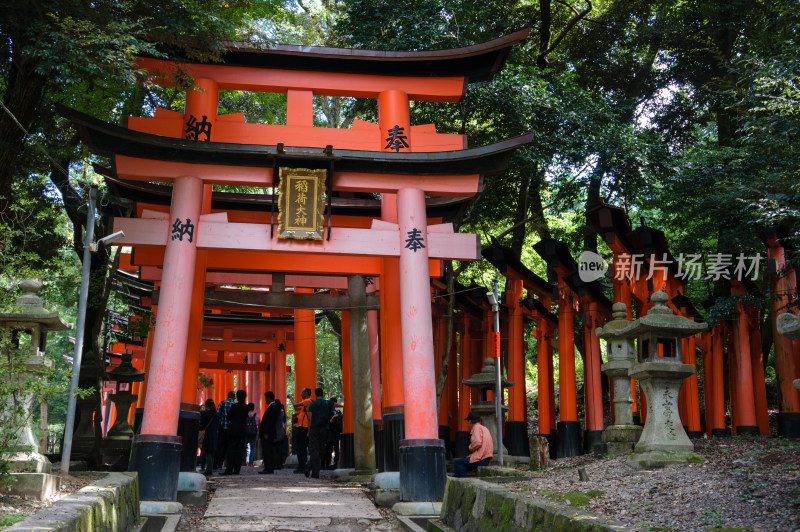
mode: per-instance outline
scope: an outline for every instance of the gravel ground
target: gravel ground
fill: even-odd
[[[534,473],[535,479],[507,485],[516,492],[564,500],[563,493],[594,491],[585,506],[586,510],[649,530],[689,531],[742,527],[756,531],[800,531],[800,442],[774,437],[731,437],[695,441],[695,450],[707,459],[706,463],[676,466],[654,471],[637,471],[626,464],[626,457],[598,457],[587,455],[554,461],[548,469]],[[579,481],[578,467],[585,468],[589,481]]]

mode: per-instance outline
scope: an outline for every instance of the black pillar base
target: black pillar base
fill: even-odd
[[[711,436],[714,437],[726,437],[731,435],[731,434],[729,429],[721,428],[714,428],[711,432]]]
[[[559,458],[577,456],[581,454],[581,448],[580,425],[578,421],[559,421],[557,424],[557,444],[556,457]]]
[[[736,435],[752,435],[756,436],[759,435],[759,428],[756,426],[736,426]]]
[[[602,441],[602,435],[603,431],[584,431],[583,444],[583,453],[587,454],[595,452],[596,449],[600,451],[604,450],[604,445]]]
[[[705,432],[701,431],[687,431],[687,434],[690,439],[702,439]]]
[[[550,434],[543,435],[548,438],[549,451],[550,455],[550,459],[556,459],[557,455],[557,445],[558,437],[557,430],[551,430]]]
[[[341,457],[339,463],[339,467],[345,469],[355,468],[354,453],[354,433],[343,433],[341,436]]]
[[[777,431],[779,436],[794,438],[800,438],[800,413],[792,412],[779,412],[777,415]]]
[[[134,437],[129,465],[129,470],[138,472],[139,494],[140,500],[161,501],[176,501],[177,497],[182,445],[180,436],[141,434]]]
[[[444,441],[437,439],[413,439],[400,441],[400,497],[402,501],[439,501],[443,499],[447,475],[446,470]]]
[[[521,421],[506,421],[505,426],[505,435],[504,442],[510,456],[530,456],[527,422]]]
[[[200,421],[200,411],[194,409],[195,405],[182,403],[179,414],[178,429],[178,434],[182,439],[183,444],[182,448],[180,466],[180,471],[189,472],[194,472],[196,468],[198,441]]]
[[[460,458],[465,457],[469,455],[469,446],[471,438],[470,436],[470,432],[466,431],[459,431],[456,433],[455,448],[455,457]]]
[[[373,421],[374,433],[374,439],[376,467],[379,472],[385,471],[384,466],[384,454],[383,449],[384,445],[383,438],[383,421],[374,419]]]
[[[399,442],[405,437],[404,426],[404,413],[384,413],[383,417],[384,465],[384,471],[399,471],[400,458],[399,457]]]

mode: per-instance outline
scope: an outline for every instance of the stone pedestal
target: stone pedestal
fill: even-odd
[[[631,456],[628,461],[631,465],[645,469],[657,468],[672,464],[701,463],[705,460],[694,452],[694,447],[683,428],[678,408],[678,400],[684,377],[694,374],[694,367],[680,362],[654,360],[634,364],[629,375],[639,381],[647,400],[647,417],[645,426]]]
[[[104,465],[115,471],[127,471],[132,439],[134,434],[132,429],[127,420],[131,404],[137,400],[138,396],[127,391],[123,391],[108,395],[108,399],[114,403],[117,412],[115,422],[109,430],[101,445],[101,452]]]

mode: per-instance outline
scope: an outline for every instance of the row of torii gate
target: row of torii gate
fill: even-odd
[[[492,355],[490,308],[481,289],[459,289],[450,371],[437,415],[435,384],[447,333],[441,274],[443,260],[477,260],[481,255],[478,235],[456,234],[446,220],[491,176],[502,172],[513,150],[531,140],[526,136],[477,149],[466,149],[466,137],[437,133],[433,124],[411,126],[409,101],[455,102],[464,96],[468,83],[488,80],[501,68],[512,46],[528,37],[528,30],[464,49],[433,52],[381,52],[281,46],[264,49],[230,46],[222,64],[182,64],[197,86],[187,92],[184,114],[158,109],[153,117],[127,119],[126,129],[62,108],[95,154],[110,158],[111,168],[99,168],[113,193],[136,203],[132,217],[116,217],[113,228],[126,234],[117,244],[133,248],[121,261],[122,277],[142,307],[153,309],[156,324],[145,341],[116,343],[110,351],[133,350],[135,365],[146,372],[146,381],[134,387],[141,415],[130,464],[139,474],[143,499],[175,499],[178,470],[193,470],[199,401],[211,395],[218,403],[236,382],[263,411],[262,393],[270,388],[285,402],[287,378],[286,353],[294,353],[294,391],[316,387],[315,310],[342,310],[342,375],[345,412],[342,465],[352,465],[359,471],[400,470],[403,500],[438,500],[444,491],[446,441],[456,455],[464,455],[469,438],[465,416],[476,399],[461,382],[480,369],[482,359]],[[527,270],[507,249],[495,244],[482,252],[507,278],[503,324],[509,393],[504,439],[511,455],[527,455],[528,438],[523,333],[526,320],[534,321],[539,379],[539,434],[547,437],[556,456],[574,456],[600,440],[603,423],[599,341],[592,331],[610,318],[610,303],[597,283],[582,283],[566,246],[552,239],[535,245],[559,279],[556,287]],[[699,348],[705,369],[706,429],[711,436],[726,430],[722,360],[725,349],[731,361],[733,433],[768,432],[761,353],[749,309],[742,307],[736,325],[683,341],[685,362],[694,363]],[[317,240],[279,238],[289,224],[276,211],[283,194],[246,195],[212,191],[212,185],[244,185],[268,189],[305,178],[316,170],[325,177],[317,183],[327,191],[319,216],[325,220]],[[603,204],[586,215],[616,254],[667,251],[662,234],[647,227],[632,231],[622,210]],[[286,125],[247,124],[242,114],[217,115],[219,90],[286,92]],[[356,121],[351,129],[314,128],[314,95],[374,98],[378,102],[379,124]],[[776,367],[781,385],[780,430],[791,435],[800,424],[797,392],[783,385],[796,377],[800,346],[776,340]],[[614,297],[644,316],[652,288],[635,280],[614,283]],[[678,313],[699,319],[673,271],[655,275],[654,286],[665,289]],[[696,374],[683,387],[680,413],[690,435],[701,431]],[[575,316],[583,326],[585,431],[579,426],[575,372]],[[169,84],[176,63],[143,57],[138,61],[162,83]],[[797,284],[787,265],[773,275],[787,297]],[[559,419],[556,423],[553,347],[559,352]],[[783,265],[780,234],[768,241],[771,257]]]

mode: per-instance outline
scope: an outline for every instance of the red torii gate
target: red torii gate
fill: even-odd
[[[369,324],[371,361],[373,380],[381,376],[384,386],[373,383],[373,415],[377,428],[384,420],[389,430],[376,432],[376,461],[379,469],[398,470],[398,443],[402,437],[402,381],[397,372],[379,368],[377,320]],[[97,171],[105,175],[106,181],[113,193],[135,203],[135,212],[140,216],[149,211],[166,212],[172,188],[120,180],[108,175],[111,171],[96,165]],[[269,197],[215,192],[212,196],[211,213],[223,213],[231,220],[242,222],[266,222],[264,211],[273,203]],[[341,198],[332,198],[333,211],[330,218],[333,227],[369,228],[374,217],[386,212],[385,201]],[[207,284],[230,284],[273,289],[273,274],[267,273],[225,272],[207,271],[205,280]],[[346,277],[295,275],[282,275],[278,281],[283,287],[302,287],[347,290]],[[433,225],[442,223],[441,215],[454,212],[466,198],[427,198],[428,224]],[[353,467],[354,461],[352,417],[346,416],[342,444],[342,467]],[[391,407],[395,412],[385,414],[387,419],[381,420],[381,402],[378,389],[388,396],[393,391],[400,390],[399,407]],[[156,266],[138,266],[139,279],[160,282],[163,264]],[[275,371],[267,372],[265,380],[283,402],[285,376],[279,371],[277,390],[275,384]],[[314,374],[307,371],[296,379],[296,402],[302,387],[315,387]],[[303,361],[302,366],[307,369],[315,364],[313,343],[295,355]],[[191,408],[192,383],[186,377],[182,407]],[[137,246],[133,251],[137,263],[150,261],[145,247]],[[346,405],[351,402],[349,373],[345,371],[343,375],[344,393]],[[181,428],[184,442],[194,441],[192,427],[185,423]],[[277,364],[271,360],[273,368],[283,368],[284,351],[270,353],[270,358],[279,357]],[[207,288],[205,308],[216,312],[222,307],[208,299],[209,293]],[[181,470],[192,471],[192,455],[185,449],[187,455]],[[138,270],[131,263],[131,254],[123,254],[122,261],[128,270]],[[431,260],[431,276],[439,275],[439,261]],[[260,397],[261,385],[256,386],[260,393],[254,394],[248,378],[248,397]],[[349,361],[349,346],[345,340],[343,344],[343,360]],[[381,312],[382,326],[393,325],[390,320],[385,319],[388,312]],[[399,354],[394,357],[383,356],[383,365],[392,360],[402,361]],[[387,290],[380,290],[381,297],[398,284],[389,282]],[[213,399],[224,399],[224,393],[217,389]],[[370,287],[374,289],[382,284],[376,278]],[[215,387],[221,389],[220,378],[214,378]],[[343,311],[344,324],[349,323],[347,311]],[[191,374],[191,366],[187,364],[186,375]],[[227,307],[246,311],[246,307]],[[310,334],[298,332],[297,338]],[[297,326],[302,327],[303,320],[298,320]],[[246,267],[257,268],[247,262]],[[378,311],[370,311],[369,315],[375,315]],[[258,210],[252,210],[257,205],[262,207]],[[192,412],[181,413],[188,417]]]
[[[494,242],[482,251],[483,257],[494,265],[508,281],[505,297],[505,304],[508,310],[508,379],[516,384],[509,389],[509,414],[505,426],[505,443],[511,455],[529,456],[525,376],[525,360],[523,345],[523,315],[530,315],[536,322],[534,336],[537,341],[537,360],[539,391],[539,435],[547,437],[552,451],[556,450],[554,390],[551,341],[558,321],[550,311],[553,295],[553,285],[542,279],[523,265],[510,249]],[[527,290],[527,299],[523,292]]]
[[[572,257],[566,244],[553,239],[545,239],[532,246],[558,276],[558,318],[560,419],[557,424],[556,457],[572,456],[591,451],[595,444],[600,443],[603,429],[602,388],[600,367],[601,363],[599,340],[593,332],[601,315],[609,318],[610,304],[601,292],[590,283],[583,283],[577,278],[578,266]],[[585,422],[584,441],[581,443],[577,413],[576,383],[574,349],[574,315],[584,309],[584,384]]]
[[[182,66],[195,79],[196,90],[188,91],[184,114],[159,111],[154,118],[131,119],[126,130],[62,107],[61,112],[73,121],[94,153],[112,158],[115,177],[136,180],[173,182],[173,195],[168,219],[158,213],[138,219],[117,219],[114,230],[124,230],[127,236],[116,244],[164,248],[159,307],[151,349],[150,378],[141,431],[134,441],[134,468],[139,471],[141,498],[175,500],[178,468],[174,458],[181,446],[177,430],[184,367],[193,313],[212,251],[223,251],[231,266],[246,257],[260,265],[281,254],[282,266],[274,264],[273,271],[285,271],[289,260],[305,255],[310,258],[301,268],[312,268],[313,257],[326,257],[322,267],[330,272],[330,259],[341,258],[339,273],[354,274],[351,256],[398,257],[405,424],[405,437],[400,446],[401,496],[407,500],[436,500],[443,494],[445,477],[443,443],[437,438],[428,259],[477,260],[478,236],[454,234],[450,224],[427,227],[424,195],[470,196],[478,191],[482,177],[502,171],[513,150],[531,139],[529,135],[484,148],[464,149],[464,136],[437,134],[433,126],[410,126],[409,100],[456,101],[463,97],[467,82],[488,80],[501,66],[511,46],[527,37],[528,29],[492,42],[454,51],[432,52],[369,52],[284,46],[270,49],[230,48],[222,65],[188,64]],[[211,184],[229,184],[272,187],[277,183],[277,167],[328,168],[330,191],[359,191],[397,194],[397,222],[375,221],[370,229],[328,228],[328,238],[319,242],[280,241],[267,224],[231,222],[224,214],[209,213]],[[244,124],[241,116],[216,116],[219,89],[288,92],[286,126]],[[357,124],[351,131],[313,128],[313,94],[377,98],[380,124]],[[366,472],[375,468],[369,383],[368,355],[360,338],[351,342],[353,379],[366,377],[366,386],[354,388],[356,468]],[[177,64],[142,58],[141,65],[154,73],[174,71]],[[350,297],[363,297],[364,279],[357,275],[349,279]],[[365,330],[366,311],[360,310],[352,331]]]

